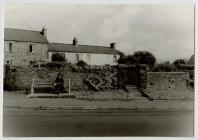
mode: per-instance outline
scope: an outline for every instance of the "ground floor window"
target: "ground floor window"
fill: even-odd
[[[56,62],[54,61],[64,62],[65,60],[65,54],[63,53],[53,53],[52,56],[52,61],[53,61]]]
[[[87,54],[87,59],[90,60],[91,60],[91,54]]]
[[[34,66],[36,63],[36,61],[34,60],[30,60],[29,63],[29,65]]]
[[[117,55],[113,55],[113,62],[117,62]]]
[[[76,54],[76,62],[79,62],[80,58],[79,59],[79,54]]]
[[[29,52],[33,52],[32,46],[34,45],[30,44],[29,47]]]

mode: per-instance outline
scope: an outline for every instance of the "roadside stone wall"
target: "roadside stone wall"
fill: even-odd
[[[47,68],[41,67],[41,68],[21,67],[17,67],[9,74],[9,78],[11,82],[9,85],[14,90],[19,90],[30,89],[32,83],[32,79],[34,78],[36,83],[37,82],[44,83],[48,82],[53,84],[55,80],[57,75],[60,73],[63,75],[65,87],[67,91],[69,84],[69,78],[70,80],[70,84],[71,90],[84,90],[88,89],[87,85],[85,84],[85,80],[90,78],[92,77],[100,79],[103,84],[102,86],[106,89],[109,89],[114,88],[116,82],[117,84],[116,73],[116,68],[114,67],[106,66],[100,67],[88,66],[84,67],[76,66],[63,66],[65,67],[57,68]]]
[[[91,78],[98,78],[101,83],[99,89],[113,89],[117,88],[119,84],[118,79],[118,70],[116,67],[106,66],[86,66],[82,67],[75,65],[66,65],[60,68],[38,67],[33,68],[31,67],[16,67],[10,71],[7,75],[8,75],[7,80],[5,80],[4,85],[6,84],[11,90],[19,90],[30,89],[32,82],[33,77],[36,82],[44,83],[48,82],[53,84],[59,72],[62,74],[65,82],[65,87],[67,91],[69,84],[69,78],[70,80],[70,84],[71,90],[84,90],[89,89],[85,81]],[[146,66],[141,65],[139,69],[140,69],[139,76],[140,83],[139,88],[151,91],[159,90],[163,91],[174,91],[189,90],[189,72],[148,72]]]
[[[187,72],[147,72],[147,89],[151,91],[154,90],[172,90],[179,91],[188,90],[189,88],[189,73]]]

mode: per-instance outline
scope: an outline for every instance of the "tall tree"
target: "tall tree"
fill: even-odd
[[[155,56],[151,53],[147,51],[136,51],[133,55],[134,58],[135,56],[135,60],[136,59],[138,64],[147,64],[151,69],[155,64],[156,60]]]
[[[156,59],[153,54],[147,51],[139,51],[135,52],[133,55],[129,55],[121,57],[118,61],[119,64],[146,64],[151,68],[153,68],[155,64],[156,60]]]
[[[119,64],[136,64],[137,62],[136,58],[131,55],[126,56],[120,57],[120,59],[118,61]]]

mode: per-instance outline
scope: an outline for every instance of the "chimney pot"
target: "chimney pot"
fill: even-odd
[[[116,45],[116,43],[110,43],[110,47],[113,49],[115,49]]]
[[[44,27],[43,26],[41,33],[43,35],[46,37],[47,37],[47,29]]]
[[[73,45],[78,46],[78,40],[75,36],[73,40]]]

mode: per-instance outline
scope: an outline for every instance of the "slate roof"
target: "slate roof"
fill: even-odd
[[[7,41],[15,41],[28,42],[43,43],[48,43],[48,42],[47,38],[43,35],[42,35],[40,31],[27,30],[17,29],[5,28],[4,31],[4,40]]]
[[[63,52],[80,53],[86,53],[103,54],[114,54],[118,55],[121,53],[117,50],[109,47],[100,46],[84,45],[80,45],[76,46],[72,44],[55,43],[50,43],[48,49],[49,52]]]

